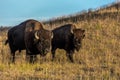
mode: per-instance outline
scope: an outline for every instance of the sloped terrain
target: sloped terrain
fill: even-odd
[[[49,54],[44,58],[38,56],[38,62],[34,64],[29,64],[25,62],[25,51],[16,54],[16,64],[9,64],[9,58],[10,52],[8,46],[4,46],[4,43],[6,32],[2,32],[1,38],[3,42],[1,42],[0,55],[0,79],[3,80],[14,80],[12,79],[19,80],[54,80],[52,79],[59,80],[104,80],[119,80],[120,78],[120,28],[120,7],[115,6],[120,4],[119,3],[117,4],[113,4],[109,6],[102,8],[98,10],[85,12],[83,13],[77,14],[70,16],[66,16],[54,19],[44,22],[45,28],[49,29],[53,29],[60,26],[68,23],[72,23],[74,24],[79,28],[85,29],[85,34],[86,34],[82,47],[80,51],[75,53],[74,56],[75,63],[71,63],[67,60],[66,55],[64,50],[62,50],[58,49],[57,52],[55,61],[51,62],[51,53],[47,53]]]

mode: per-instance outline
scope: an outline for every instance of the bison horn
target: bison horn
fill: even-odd
[[[35,38],[38,39],[39,39],[38,32],[36,30],[35,34]]]
[[[51,38],[52,38],[52,40],[54,35],[52,31]]]
[[[72,28],[71,31],[72,35],[74,33]]]

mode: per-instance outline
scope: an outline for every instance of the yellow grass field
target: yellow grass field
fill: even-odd
[[[66,57],[65,51],[63,50],[58,49],[57,52],[56,56],[55,61],[51,62],[51,53],[48,53],[46,57],[40,57],[38,54],[38,59],[36,63],[34,64],[30,64],[25,61],[25,51],[22,51],[22,53],[17,52],[16,55],[16,63],[14,64],[10,64],[10,52],[9,47],[4,45],[4,42],[6,38],[6,32],[1,32],[0,39],[0,80],[120,80],[120,13],[119,11],[114,13],[114,10],[110,13],[113,15],[104,15],[105,13],[109,13],[111,12],[106,12],[108,11],[99,13],[103,16],[99,17],[98,16],[93,18],[90,15],[90,20],[87,16],[84,20],[79,21],[79,19],[76,20],[76,22],[70,21],[63,21],[59,23],[53,23],[51,24],[47,23],[45,24],[45,28],[49,29],[61,26],[61,25],[69,23],[73,23],[79,28],[85,29],[85,33],[86,35],[83,41],[82,47],[80,51],[79,52],[75,52],[74,57],[75,63],[70,63]]]

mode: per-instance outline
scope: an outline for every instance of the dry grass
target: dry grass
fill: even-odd
[[[120,22],[120,13],[118,13],[118,17],[112,18],[111,16],[104,19],[96,18],[95,18],[91,20],[78,21],[75,23],[73,24],[76,24],[78,28],[82,28],[86,30],[86,36],[84,40],[83,41],[83,45],[80,51],[75,53],[74,56],[75,63],[70,63],[67,59],[64,50],[57,50],[56,58],[54,62],[51,61],[51,55],[49,52],[45,58],[43,58],[38,56],[38,62],[34,64],[29,64],[26,62],[25,61],[25,52],[19,53],[16,54],[16,64],[9,64],[9,58],[10,52],[8,46],[4,46],[4,44],[2,43],[0,43],[0,80],[119,80],[120,78]],[[70,23],[68,22],[63,21],[63,23],[54,24],[50,25],[51,24],[45,24],[48,26],[52,26],[50,27],[54,28],[63,24]],[[5,38],[5,37],[2,36],[3,42]],[[5,33],[2,34],[5,35]],[[72,23],[74,22],[69,22]]]

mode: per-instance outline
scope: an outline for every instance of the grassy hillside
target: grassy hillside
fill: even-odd
[[[86,34],[82,47],[80,51],[75,53],[74,56],[75,63],[70,63],[67,59],[65,53],[65,51],[63,50],[58,49],[57,51],[56,58],[54,62],[51,61],[51,55],[49,52],[46,57],[39,57],[39,54],[38,57],[38,62],[32,65],[25,62],[25,51],[16,54],[16,64],[9,64],[9,58],[10,52],[7,44],[5,47],[3,42],[0,43],[0,80],[50,80],[98,80],[119,80],[120,78],[120,12],[119,8],[115,8],[116,4],[94,11],[89,11],[81,14],[76,14],[71,16],[67,16],[60,18],[54,19],[44,22],[45,28],[49,29],[53,29],[60,26],[64,24],[71,23],[76,24],[77,28],[81,28],[86,30]],[[0,39],[0,41],[4,41],[6,37],[6,32],[1,32]]]

